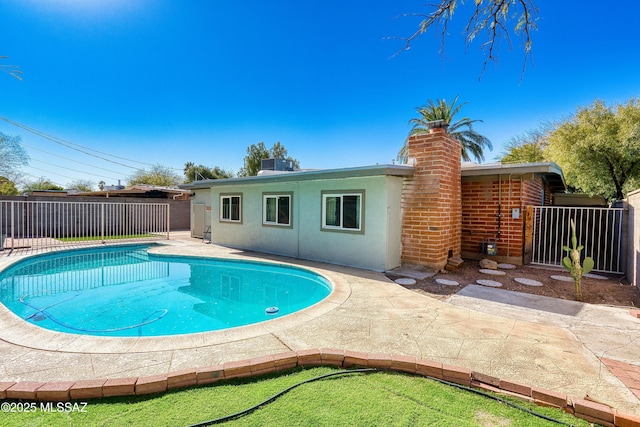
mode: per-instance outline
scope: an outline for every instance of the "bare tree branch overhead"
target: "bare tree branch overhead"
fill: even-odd
[[[471,13],[468,17],[464,32],[466,46],[479,39],[481,48],[486,54],[482,69],[482,74],[486,70],[487,64],[491,61],[498,61],[499,40],[505,39],[512,49],[511,34],[521,37],[524,52],[523,73],[532,54],[532,32],[537,30],[538,10],[533,0],[473,0],[466,2],[474,5]],[[415,14],[406,14],[402,16],[417,16],[422,18],[417,30],[411,36],[399,38],[404,42],[396,54],[409,49],[414,41],[432,28],[439,32],[441,40],[440,47],[440,53],[444,55],[445,51],[445,41],[449,33],[449,24],[456,10],[468,11],[464,0],[441,0],[440,3],[425,5],[431,11],[427,13]]]

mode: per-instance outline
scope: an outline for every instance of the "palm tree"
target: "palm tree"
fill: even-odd
[[[459,96],[456,96],[454,100],[449,104],[444,98],[435,102],[429,99],[428,103],[416,109],[420,117],[411,119],[408,123],[413,124],[409,136],[418,135],[429,133],[429,127],[427,123],[438,120],[443,120],[450,125],[446,130],[451,136],[461,142],[462,146],[462,151],[461,156],[464,161],[471,161],[471,157],[480,162],[484,160],[483,149],[487,147],[490,151],[493,147],[489,139],[473,130],[472,124],[476,122],[482,122],[482,120],[472,120],[466,117],[454,122],[455,117],[463,106],[467,104],[466,102],[456,106]],[[408,144],[406,140],[405,143],[398,153],[397,160],[401,163],[406,163],[408,155]]]

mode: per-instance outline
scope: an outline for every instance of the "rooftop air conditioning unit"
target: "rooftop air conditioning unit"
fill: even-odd
[[[293,165],[293,161],[285,159],[277,158],[271,158],[269,159],[265,159],[261,160],[261,170],[278,171],[294,171]]]

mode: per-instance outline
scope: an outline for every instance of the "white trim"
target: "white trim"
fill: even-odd
[[[293,199],[291,194],[263,194],[262,220],[262,224],[270,226],[290,227],[292,222],[291,213],[292,215],[292,199]],[[281,198],[285,198],[289,199],[288,208],[289,212],[287,217],[288,221],[289,222],[285,223],[278,222],[279,204]],[[267,199],[272,198],[276,199],[276,216],[275,221],[268,221],[266,217],[267,217]]]
[[[335,230],[342,231],[361,232],[363,223],[363,192],[322,192],[322,221],[321,228],[324,230]],[[358,227],[356,228],[344,227],[344,196],[354,196],[358,197],[358,214],[357,221]],[[340,198],[340,216],[338,219],[339,225],[336,226],[332,225],[327,225],[327,199],[331,197]]]
[[[220,207],[219,218],[220,222],[242,223],[242,194],[226,194],[224,195],[220,195]],[[232,216],[233,199],[238,197],[238,218],[233,220]],[[229,217],[227,218],[224,217],[224,200],[229,198],[229,206],[230,208],[229,213]]]

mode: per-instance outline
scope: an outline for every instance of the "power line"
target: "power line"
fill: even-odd
[[[39,177],[35,175],[31,174],[27,172],[24,172],[24,174],[32,177],[37,179],[46,178],[44,177]],[[50,182],[61,187],[64,187],[60,183],[51,181],[49,179],[49,183]],[[42,171],[45,172],[47,171]]]
[[[37,148],[28,145],[23,143],[21,143],[22,146],[38,151],[42,152],[49,155],[61,158],[66,160],[84,165],[88,165],[86,163],[66,157]],[[95,166],[91,166],[92,168],[99,169],[109,172],[118,174],[122,174],[122,172],[112,170]]]
[[[48,173],[46,174],[51,174],[63,177],[68,179],[75,180],[78,178],[71,177],[57,173],[41,169],[32,167],[33,166],[27,166],[39,172]],[[34,175],[28,174],[32,176]]]
[[[0,117],[0,119],[4,121],[27,131],[41,137],[68,148],[99,159],[135,170],[140,170],[140,168],[135,167],[99,156],[85,151],[86,150],[92,151],[98,153],[112,157],[148,166],[155,166],[151,164],[138,161],[117,156],[92,149],[91,148],[69,142],[56,137],[51,136],[45,133],[21,124],[4,117]],[[76,147],[81,147],[84,149],[76,148]]]
[[[102,175],[99,175],[71,168],[65,167],[66,170],[82,173],[88,175],[104,178],[112,180],[116,180],[119,178],[115,178]],[[57,167],[61,167],[60,166],[55,164],[35,159],[30,160],[34,161]]]

